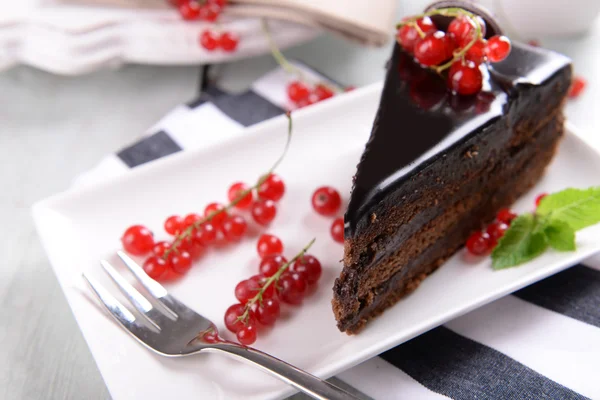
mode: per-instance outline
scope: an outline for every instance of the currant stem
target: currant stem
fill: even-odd
[[[291,113],[287,111],[286,116],[288,120],[287,137],[284,148],[280,156],[271,167],[266,174],[261,175],[255,184],[249,188],[239,192],[236,198],[229,203],[222,209],[214,211],[205,217],[195,222],[177,235],[171,246],[164,253],[162,257],[166,261],[173,250],[179,252],[178,247],[184,239],[191,236],[193,232],[201,227],[201,225],[212,220],[217,215],[229,211],[239,203],[247,195],[253,191],[258,189],[268,178],[273,171],[280,165],[288,151],[292,136],[292,129],[293,127]]]
[[[238,320],[245,324],[247,323],[249,317],[249,313],[255,303],[262,303],[262,297],[264,293],[271,284],[278,282],[282,274],[297,260],[305,255],[306,253],[315,242],[317,238],[313,238],[300,252],[289,261],[282,265],[275,274],[268,278],[254,297],[247,302],[245,306],[245,310],[243,314],[237,318]]]

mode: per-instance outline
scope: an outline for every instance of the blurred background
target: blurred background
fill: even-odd
[[[166,0],[94,0],[84,1],[0,0],[0,275],[0,399],[71,398],[100,399],[110,397],[59,287],[33,227],[29,209],[34,202],[70,187],[78,176],[96,166],[106,156],[137,140],[164,116],[181,104],[196,99],[208,86],[215,85],[227,92],[240,92],[279,66],[271,53],[273,42],[289,60],[294,60],[344,88],[364,86],[382,80],[385,64],[393,45],[394,23],[404,16],[420,12],[429,2],[417,0],[391,0],[267,1],[260,7],[241,1],[231,1],[215,26],[211,21],[215,16],[192,9],[180,10]],[[597,17],[600,4],[597,0],[571,0],[568,7],[560,0],[498,0],[481,2],[495,13],[513,40],[532,41],[572,57],[577,75],[585,80],[585,90],[565,107],[569,120],[591,136],[599,125],[600,81],[595,77],[600,68],[600,22]],[[269,17],[269,36],[265,35],[260,17]]]

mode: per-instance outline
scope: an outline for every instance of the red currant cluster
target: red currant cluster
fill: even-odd
[[[407,18],[398,25],[397,38],[400,45],[422,65],[431,68],[440,74],[448,68],[447,85],[451,91],[464,95],[472,95],[482,90],[483,77],[480,65],[486,62],[498,62],[506,58],[510,51],[511,46],[508,38],[504,36],[494,36],[487,40],[485,38],[485,22],[478,16],[459,8],[446,8],[433,10],[418,16]],[[432,15],[440,15],[454,18],[448,26],[447,32],[439,30],[431,19]]]
[[[167,218],[164,223],[164,230],[174,238],[170,241],[155,242],[152,232],[144,226],[136,225],[127,229],[121,239],[123,248],[131,254],[141,256],[152,253],[143,264],[144,270],[151,278],[164,281],[180,277],[190,269],[193,261],[198,260],[209,246],[222,244],[239,242],[248,230],[248,224],[241,212],[248,212],[255,223],[261,226],[268,226],[276,216],[277,210],[276,202],[284,196],[285,184],[279,176],[270,172],[251,187],[241,182],[234,183],[228,190],[229,204],[212,203],[206,206],[203,215],[192,213],[184,217],[175,215]],[[237,213],[231,213],[234,209]]]
[[[497,213],[496,220],[493,222],[483,231],[473,233],[467,240],[466,247],[469,253],[478,256],[489,254],[496,246],[498,242],[504,235],[511,223],[517,216],[517,214],[508,209],[504,208]],[[543,193],[536,197],[535,202],[536,207],[539,206],[540,201],[548,194]]]
[[[322,83],[316,84],[313,89],[308,85],[300,81],[296,80],[288,84],[287,91],[288,98],[295,104],[297,108],[302,108],[332,97],[335,95],[334,89]]]
[[[319,214],[328,217],[334,216],[339,212],[342,202],[340,194],[335,188],[328,186],[323,186],[316,189],[311,198],[311,203],[314,210]],[[336,217],[334,220],[330,228],[330,233],[335,242],[344,243],[344,221],[342,217]]]
[[[306,253],[312,244],[314,240],[289,262],[282,254],[284,249],[282,241],[276,236],[264,233],[257,242],[257,251],[261,259],[257,274],[236,284],[234,293],[239,303],[230,306],[225,312],[224,321],[228,330],[236,334],[238,340],[241,344],[250,345],[256,341],[258,326],[273,326],[280,315],[281,302],[294,306],[300,305],[305,297],[319,280],[323,269],[317,258]]]

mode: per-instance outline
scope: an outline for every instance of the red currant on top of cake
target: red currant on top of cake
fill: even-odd
[[[563,104],[571,84],[572,70],[569,58],[547,50],[509,41],[489,12],[471,2],[443,1],[432,5],[422,14],[406,18],[398,24],[397,41],[389,62],[383,90],[371,135],[357,168],[349,203],[344,219],[344,248],[343,269],[334,286],[333,310],[340,330],[350,334],[358,332],[365,324],[413,290],[466,243],[472,233],[481,232],[469,240],[468,246],[473,252],[485,254],[493,242],[492,236],[500,237],[513,216],[505,210],[540,179],[553,157],[563,133]],[[484,230],[496,217],[497,222]]]

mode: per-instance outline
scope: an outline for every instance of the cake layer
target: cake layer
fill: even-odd
[[[467,236],[493,219],[498,208],[508,206],[536,182],[553,156],[557,143],[563,132],[563,122],[561,113],[554,112],[550,120],[534,131],[523,130],[508,133],[502,149],[491,146],[486,150],[486,140],[482,140],[481,147],[468,155],[463,154],[469,161],[480,156],[487,160],[476,169],[472,169],[460,184],[442,184],[421,190],[412,200],[404,199],[401,210],[397,211],[397,217],[404,221],[396,231],[368,243],[361,239],[348,241],[351,246],[369,248],[362,260],[351,268],[345,268],[335,285],[333,306],[339,329],[351,333],[357,332],[366,322],[418,286],[419,282],[462,246]],[[395,218],[387,214],[386,220]],[[389,252],[385,249],[396,249]]]

